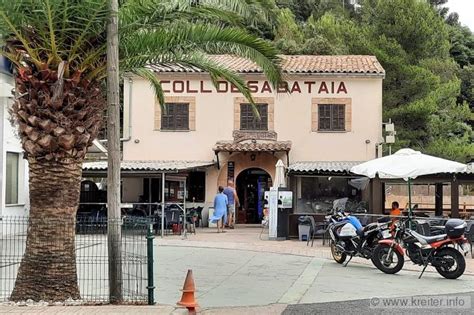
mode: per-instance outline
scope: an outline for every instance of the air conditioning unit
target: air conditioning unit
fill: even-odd
[[[390,144],[396,143],[395,142],[395,136],[393,135],[387,135],[385,138],[385,143]]]
[[[395,128],[394,129],[394,125],[393,123],[389,123],[385,125],[385,131],[388,132],[394,132]]]

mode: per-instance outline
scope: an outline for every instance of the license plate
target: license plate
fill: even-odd
[[[382,232],[382,236],[384,239],[389,238],[391,238],[391,234],[389,230],[383,230]]]

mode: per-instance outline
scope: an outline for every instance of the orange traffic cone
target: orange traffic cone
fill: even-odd
[[[195,289],[195,285],[193,277],[192,271],[193,270],[189,269],[186,277],[182,291],[183,292],[181,300],[177,302],[178,307],[179,306],[183,306],[187,308],[190,314],[195,314],[196,312],[196,307],[198,307],[197,301],[195,299],[194,295]]]

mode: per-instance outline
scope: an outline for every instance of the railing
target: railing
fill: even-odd
[[[15,286],[20,265],[25,258],[25,253],[28,225],[37,224],[44,226],[49,226],[48,230],[53,230],[59,233],[68,233],[75,229],[75,240],[74,244],[77,278],[80,294],[78,303],[90,304],[103,303],[109,303],[109,287],[108,270],[109,262],[107,240],[107,225],[112,223],[105,218],[76,221],[71,224],[46,218],[32,222],[28,217],[0,217],[0,301],[8,301]],[[122,292],[124,303],[143,304],[150,302],[147,288],[151,286],[147,282],[150,264],[154,259],[147,254],[147,236],[150,224],[148,219],[142,218],[126,217],[121,220],[122,234],[121,240]],[[47,241],[42,247],[54,254],[56,250],[61,251],[64,247],[63,242]],[[43,262],[36,262],[39,266]]]
[[[163,204],[160,202],[131,202],[129,203],[121,203],[120,207],[122,214],[122,218],[132,216],[144,218],[148,218],[153,226],[155,233],[161,234],[161,227],[163,224],[164,235],[166,235],[168,231],[167,229],[168,223],[166,220],[166,212],[173,210],[178,210],[182,212],[180,216],[179,224],[183,227],[180,231],[182,234],[183,238],[186,238],[189,224],[188,220],[189,210],[199,208],[197,207],[190,207],[184,208],[184,203],[170,202],[165,202],[165,216],[162,221],[162,215],[161,208]],[[103,202],[81,202],[79,209],[84,209],[84,206],[94,210],[86,211],[78,211],[78,220],[84,218],[93,220],[95,218],[101,219],[106,217],[106,213],[107,203]],[[137,206],[143,206],[142,208],[138,208]]]

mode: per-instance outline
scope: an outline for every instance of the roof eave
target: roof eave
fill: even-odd
[[[379,73],[343,72],[283,72],[283,77],[292,76],[301,76],[306,77],[310,76],[315,77],[335,77],[372,78],[376,78],[385,79],[385,73]],[[157,75],[168,76],[179,75],[194,76],[198,76],[209,75],[209,72],[199,72],[191,71],[193,72],[179,71],[154,71]],[[250,72],[247,71],[243,72],[237,72],[242,75],[257,76],[266,76],[261,72]],[[130,73],[123,75],[126,77],[137,78],[140,76]]]

